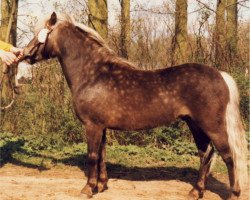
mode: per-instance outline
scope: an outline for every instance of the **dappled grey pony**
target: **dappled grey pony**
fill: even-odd
[[[184,119],[188,125],[192,133],[199,152],[200,160],[200,165],[198,181],[187,197],[194,200],[202,197],[205,190],[205,183],[209,173],[214,153],[214,147],[218,150],[228,169],[231,191],[230,199],[237,199],[247,179],[246,150],[246,141],[239,111],[239,102],[237,86],[232,78],[226,72],[220,72],[214,68],[199,64],[188,64],[156,70],[148,71],[139,70],[130,63],[116,55],[105,43],[98,33],[84,25],[75,22],[70,16],[58,17],[54,12],[49,19],[45,21],[44,25],[25,49],[25,55],[23,59],[31,63],[54,57],[58,58],[72,94],[74,108],[77,116],[85,126],[88,149],[88,156],[89,170],[87,183],[81,192],[92,198],[94,191],[103,192],[107,187],[108,178],[105,161],[106,128],[118,130],[137,130],[148,129],[169,124],[178,118]]]

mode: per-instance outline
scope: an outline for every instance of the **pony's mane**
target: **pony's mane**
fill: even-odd
[[[107,50],[113,55],[115,55],[115,52],[111,49],[109,47],[105,41],[100,35],[98,32],[93,29],[89,27],[84,24],[77,22],[71,15],[63,13],[57,13],[57,15],[58,21],[63,22],[67,22],[77,27],[84,32],[85,32],[89,35],[87,36],[91,38],[95,41],[102,47],[103,47]],[[123,58],[116,56],[112,56],[109,61],[115,63],[121,64],[128,67],[136,69],[137,68],[134,64]],[[38,22],[36,28],[38,30],[44,27],[50,16],[45,17],[45,20],[40,21],[40,19]]]
[[[97,31],[96,31],[93,29],[89,27],[84,24],[78,22],[71,16],[67,14],[59,14],[58,16],[58,20],[70,23],[74,25],[80,29],[88,34],[90,38],[91,38],[102,46],[107,48],[110,51],[112,51],[108,46],[107,44]]]
[[[60,14],[59,16],[58,14],[58,19],[61,21],[67,22],[72,24],[74,25],[83,31],[89,34],[88,35],[88,36],[98,43],[103,47],[104,47],[110,52],[113,54],[115,54],[113,50],[109,48],[109,47],[105,41],[100,35],[98,32],[93,29],[89,27],[84,24],[78,22],[71,16],[67,14]],[[110,59],[111,62],[116,63],[122,64],[128,67],[136,69],[137,67],[132,63],[123,58],[115,56]]]

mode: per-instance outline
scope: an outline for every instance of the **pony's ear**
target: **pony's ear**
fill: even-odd
[[[51,26],[55,25],[57,21],[57,16],[55,12],[54,11],[51,15],[50,19],[48,21],[48,25]]]

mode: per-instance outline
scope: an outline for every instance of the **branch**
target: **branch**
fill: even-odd
[[[19,27],[16,28],[23,33],[20,34],[29,34],[30,32],[31,31],[27,31],[23,29],[22,29]]]
[[[81,4],[82,6],[84,6],[84,7],[88,7],[88,4],[86,0],[84,0],[82,1],[82,0],[76,0],[79,4]],[[84,2],[84,4],[81,3]],[[85,4],[85,5],[84,5]]]
[[[240,4],[243,3],[249,0],[241,0],[243,1],[238,1],[238,2],[227,5],[226,8],[236,4],[238,4],[242,6],[243,6],[245,5]],[[250,7],[245,6],[246,7],[248,8]]]
[[[155,14],[166,15],[172,15],[175,13],[171,12],[165,12],[155,11],[151,9],[147,10],[147,9],[140,8],[142,9],[137,9],[129,11],[131,12],[147,12]]]
[[[200,8],[188,13],[188,14],[192,14],[193,13],[198,12],[204,8],[203,6],[202,8]]]
[[[38,3],[26,3],[18,7],[18,9],[24,7],[31,5],[39,5],[40,7],[40,4]]]
[[[250,9],[250,7],[247,6],[240,3],[238,3],[240,6]]]
[[[195,0],[202,5],[207,9],[215,13],[216,13],[216,11],[212,9],[206,4],[200,1],[201,0]]]
[[[18,20],[19,22],[26,26],[30,28],[31,25],[29,24],[24,23],[22,20]]]

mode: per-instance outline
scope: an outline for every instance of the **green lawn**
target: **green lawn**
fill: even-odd
[[[87,147],[85,143],[72,144],[54,143],[46,146],[47,141],[42,140],[36,137],[15,137],[11,134],[6,133],[2,133],[0,139],[0,157],[1,165],[8,163],[10,163],[42,169],[49,169],[56,166],[59,167],[65,165],[78,166],[85,169],[87,165]],[[147,146],[145,147],[140,147],[133,145],[122,146],[117,144],[111,146],[107,145],[107,165],[108,169],[116,171],[124,171],[128,172],[131,170],[150,169],[154,171],[160,170],[164,171],[165,169],[170,171],[178,168],[183,169],[197,171],[199,164],[199,159],[197,156],[186,153],[179,155],[168,149],[161,149],[154,147]],[[226,167],[219,157],[212,171],[226,173]]]

